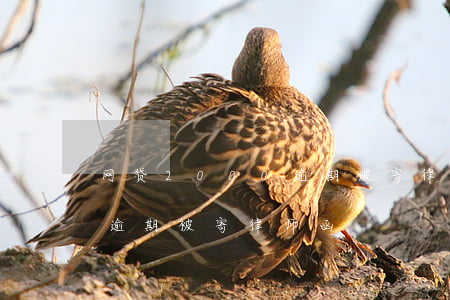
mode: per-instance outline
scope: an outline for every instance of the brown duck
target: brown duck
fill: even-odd
[[[182,227],[177,226],[136,248],[129,254],[129,259],[146,262],[224,237],[249,226],[251,222],[262,218],[287,201],[288,205],[281,212],[259,228],[229,242],[185,256],[171,266],[178,268],[186,264],[192,272],[200,266],[230,277],[234,280],[259,277],[269,272],[302,244],[312,244],[318,225],[319,198],[334,156],[334,138],[329,122],[317,105],[290,84],[289,68],[282,54],[280,38],[276,31],[268,28],[254,28],[248,34],[244,46],[233,65],[232,82],[214,74],[204,74],[157,97],[135,112],[135,120],[170,120],[170,141],[160,143],[170,147],[170,155],[164,155],[162,150],[145,151],[146,136],[150,131],[134,127],[134,137],[140,145],[131,149],[130,170],[157,162],[162,174],[170,171],[171,181],[166,181],[167,176],[149,175],[143,177],[145,183],[136,181],[132,171],[129,175],[121,204],[116,217],[123,222],[123,232],[109,231],[97,245],[98,250],[111,253],[133,239],[146,233],[145,222],[150,218],[165,223],[181,216],[205,201],[220,189],[233,172],[239,172],[240,176],[229,190],[212,205],[191,219],[191,230],[182,231]],[[113,182],[103,179],[102,172],[106,169],[120,169],[123,153],[117,145],[123,144],[128,123],[124,122],[109,135],[94,154],[85,161],[67,184],[68,205],[65,214],[47,229],[33,238],[30,242],[38,242],[37,249],[72,244],[83,245],[98,227],[110,204],[118,179]],[[220,232],[216,226],[220,218],[226,220],[225,232]],[[289,229],[289,220],[296,220],[298,227]],[[160,168],[170,160],[170,170]],[[152,132],[159,132],[156,124]]]

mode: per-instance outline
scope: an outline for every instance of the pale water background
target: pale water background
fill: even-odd
[[[42,191],[50,201],[63,192],[63,187],[71,175],[63,175],[61,169],[61,120],[95,120],[95,101],[88,102],[91,85],[95,84],[101,92],[101,100],[113,116],[100,112],[100,119],[120,119],[122,105],[110,89],[119,77],[129,69],[133,42],[141,1],[98,0],[63,1],[51,0],[42,2],[37,25],[31,38],[19,55],[15,53],[0,57],[0,146],[16,173],[22,174],[36,196],[41,200]],[[391,91],[391,102],[399,121],[417,145],[442,167],[450,161],[450,18],[442,5],[443,0],[414,0],[414,9],[398,17],[371,66],[371,75],[366,87],[354,89],[336,109],[331,118],[336,137],[336,158],[351,157],[360,160],[364,168],[370,170],[369,182],[374,188],[367,193],[367,207],[381,221],[387,217],[393,202],[408,192],[412,186],[412,177],[418,157],[397,132],[384,113],[381,96],[385,80],[394,69],[407,65],[400,85],[394,85]],[[318,99],[324,90],[329,76],[358,44],[382,1],[343,0],[339,1],[267,1],[253,1],[243,9],[217,21],[205,31],[200,31],[180,45],[181,56],[169,65],[163,60],[158,61],[166,66],[174,83],[179,84],[196,74],[211,72],[230,78],[232,63],[240,50],[248,30],[256,26],[272,27],[280,33],[283,43],[283,50],[291,69],[292,84],[314,99]],[[138,58],[171,39],[186,27],[208,16],[231,1],[174,1],[148,1],[138,54]],[[5,170],[0,166],[0,199],[17,213],[32,208]],[[152,97],[162,78],[160,68],[154,68],[140,73],[137,83],[136,98],[139,107]],[[0,218],[0,250],[22,243],[9,218]],[[28,238],[46,228],[46,224],[36,212],[19,217],[25,225]],[[2,0],[0,4],[0,32],[4,31],[5,25],[16,6],[16,1]],[[62,215],[67,198],[63,198],[51,207],[56,216]],[[391,177],[391,170],[395,167],[402,170],[400,183],[395,183]],[[171,86],[167,85],[161,91],[167,90]]]

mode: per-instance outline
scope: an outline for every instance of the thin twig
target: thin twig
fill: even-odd
[[[434,164],[428,156],[417,147],[411,139],[407,136],[405,132],[396,118],[393,110],[390,104],[389,95],[391,85],[394,80],[398,82],[400,80],[403,70],[399,69],[394,71],[393,71],[389,77],[386,81],[385,86],[383,90],[383,98],[384,108],[387,115],[391,120],[398,131],[406,141],[413,149],[425,162],[427,166],[431,167],[436,170],[438,170]]]
[[[423,201],[423,205],[419,205],[410,198],[405,197],[405,200],[414,207],[398,212],[397,215],[404,214],[413,211],[418,211],[420,218],[423,218],[429,222],[434,229],[436,226],[431,218],[433,217],[428,213],[428,209],[436,207],[436,205],[431,205],[432,198],[436,198],[436,202],[438,203],[438,206],[442,206],[442,200],[439,198],[442,197],[441,192],[442,190],[441,185],[447,178],[450,174],[450,168],[444,172],[440,174],[440,178],[436,185],[436,187],[428,197]],[[445,220],[447,218],[445,210],[442,212]],[[444,208],[445,206],[445,200],[444,202]]]
[[[8,298],[4,298],[7,299],[20,299],[19,296],[24,293],[33,289],[34,289],[50,284],[54,282],[58,279],[58,274],[47,277],[45,280],[41,281],[40,281],[29,286],[23,288],[19,290],[7,295]]]
[[[14,172],[11,167],[2,151],[0,149],[0,160],[1,162],[4,166],[7,172],[9,172],[13,180],[20,189],[24,194],[33,207],[40,207],[40,203],[39,202],[33,195],[30,189],[26,183],[24,182],[23,178]],[[51,219],[49,215],[44,211],[40,211],[41,216],[49,223],[50,223]],[[39,209],[34,209],[30,211],[37,210]],[[9,215],[11,214],[6,214]],[[14,214],[17,215],[19,214]]]
[[[44,205],[39,206],[29,210],[18,213],[9,213],[1,215],[0,214],[0,218],[11,216],[12,217],[28,214],[35,211],[45,208],[61,199],[65,194],[65,193],[60,194],[58,197]]]
[[[450,14],[450,0],[445,0],[447,1],[443,4],[449,14]]]
[[[132,78],[126,106],[130,105],[128,129],[127,145],[126,146],[125,155],[122,167],[122,171],[119,178],[119,183],[115,191],[111,205],[107,213],[99,227],[90,239],[86,243],[81,251],[71,258],[67,265],[60,271],[58,278],[58,283],[62,284],[67,274],[76,268],[83,256],[89,252],[92,247],[98,244],[105,234],[110,226],[111,222],[116,214],[119,207],[125,186],[126,180],[128,173],[129,162],[134,128],[134,117],[132,108],[133,98],[133,92],[137,75],[135,67],[135,55],[139,41],[139,35],[141,30],[145,8],[145,0],[142,0],[138,26],[135,38],[131,68],[134,72]],[[128,111],[125,107],[124,114]]]
[[[129,144],[127,144],[122,170],[117,187],[113,196],[113,200],[108,212],[103,219],[102,222],[91,238],[87,241],[82,250],[72,257],[65,267],[60,271],[58,278],[58,282],[61,286],[64,283],[65,277],[68,273],[75,269],[81,260],[83,256],[89,252],[91,248],[97,244],[101,239],[107,231],[110,225],[112,220],[116,214],[118,209],[125,185],[129,160]],[[130,131],[130,137],[132,134]]]
[[[210,16],[203,20],[187,28],[170,41],[155,50],[149,54],[142,60],[137,64],[136,70],[139,71],[147,65],[151,63],[162,54],[175,47],[181,42],[188,38],[190,35],[199,29],[203,29],[212,22],[228,13],[230,13],[239,9],[252,0],[241,0],[229,6],[223,8],[219,10]],[[126,82],[131,78],[133,72],[128,72],[120,78],[114,87],[114,91],[118,94],[120,90],[121,91]]]
[[[426,210],[424,206],[420,207],[413,201],[409,198],[406,198],[406,201],[410,203],[414,208],[411,210],[415,210],[418,211],[419,215],[419,220],[423,219],[422,218],[428,221],[434,230],[436,227],[436,226],[431,218],[431,217],[427,210]]]
[[[104,136],[101,129],[100,125],[99,116],[99,106],[101,106],[105,112],[106,112],[110,115],[112,115],[106,108],[102,103],[100,99],[100,92],[95,84],[91,84],[91,89],[89,93],[89,101],[91,101],[91,96],[94,96],[96,100],[96,119],[97,127],[102,138],[102,140],[104,140]]]
[[[24,227],[21,221],[18,217],[18,216],[12,213],[12,210],[0,201],[0,209],[6,212],[7,214],[4,216],[11,216],[14,226],[16,227],[19,232],[23,243],[25,244],[27,240],[25,232]]]
[[[141,271],[152,268],[167,262],[201,250],[216,246],[232,240],[237,238],[251,231],[252,229],[251,227],[247,227],[230,235],[223,238],[196,246],[162,258],[144,264],[139,267]],[[294,198],[301,186],[289,197],[288,200],[270,213],[268,215],[261,219],[261,224],[263,224],[286,208]]]
[[[15,11],[10,20],[1,39],[0,40],[0,51],[5,48],[7,48],[5,46],[9,41],[20,19],[23,15],[28,5],[29,0],[20,0],[18,4]]]
[[[386,0],[380,8],[366,35],[358,48],[353,50],[350,58],[342,64],[338,72],[330,77],[328,86],[325,92],[318,101],[318,105],[327,116],[331,115],[334,108],[343,97],[350,87],[364,84],[368,78],[367,65],[370,60],[372,60],[384,40],[383,38],[387,33],[393,22],[400,11],[411,7],[411,0],[406,0],[400,1]]]
[[[141,4],[141,13],[136,34],[135,37],[133,46],[132,59],[130,74],[131,74],[132,78],[127,97],[127,100],[125,104],[121,119],[122,122],[126,115],[132,115],[134,110],[133,108],[134,106],[133,99],[134,101],[134,90],[135,84],[137,77],[136,59],[137,51],[138,43],[139,45],[141,26],[142,28],[143,17],[145,6],[145,0],[143,0]]]
[[[436,193],[442,193],[442,184],[447,178],[450,174],[450,167],[441,177],[437,183],[437,187],[433,191],[424,203],[428,203],[432,201],[430,200],[438,194]]]
[[[50,205],[49,207],[49,203],[46,197],[44,192],[42,192],[42,194],[45,204],[45,208],[46,206],[47,210],[51,217],[51,218],[53,222],[56,218],[52,211]]]
[[[167,70],[164,66],[161,66],[162,69],[165,75],[169,81],[172,87],[172,89],[175,85]]]
[[[44,192],[42,192],[42,195],[46,205],[47,210],[51,217],[53,222],[56,218],[52,211],[51,207],[50,207],[46,196]],[[55,263],[57,262],[57,259],[55,247],[52,247],[52,251],[51,255],[52,259],[52,262]]]
[[[115,258],[120,259],[118,260],[123,262],[128,252],[137,247],[143,243],[167,230],[181,222],[201,212],[215,201],[232,186],[237,179],[240,175],[238,170],[233,178],[233,179],[223,185],[219,191],[216,194],[199,206],[182,216],[163,225],[159,230],[155,230],[146,234],[139,238],[138,238],[127,244],[119,251],[114,254]]]
[[[447,222],[448,218],[448,214],[447,205],[446,201],[443,195],[442,194],[439,198],[439,203],[444,220]]]
[[[31,35],[33,31],[37,17],[37,15],[39,7],[39,0],[35,0],[31,22],[26,33],[25,33],[24,37],[7,48],[4,44],[8,40],[12,30],[13,30],[15,26],[17,15],[20,11],[20,6],[22,3],[19,6],[8,27],[4,35],[2,42],[0,46],[0,55],[6,53],[22,46],[26,43],[28,39]]]

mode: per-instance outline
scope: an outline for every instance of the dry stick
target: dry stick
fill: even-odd
[[[1,39],[0,40],[0,51],[1,51],[5,48],[7,48],[5,46],[9,41],[13,32],[18,24],[19,20],[24,13],[29,1],[27,0],[21,0],[18,4],[16,9],[9,22]]]
[[[6,297],[5,298],[1,298],[1,294],[0,296],[0,299],[16,299],[20,299],[19,296],[24,293],[33,289],[35,289],[52,283],[56,281],[58,277],[58,274],[47,277],[45,280],[41,281],[38,282],[31,285],[15,291],[10,294],[6,295]]]
[[[49,205],[49,203],[46,197],[44,192],[41,192],[45,203],[45,208],[46,206],[47,210],[51,217],[51,219],[53,222],[56,218],[51,209]]]
[[[98,229],[91,238],[87,241],[82,250],[75,255],[68,263],[65,268],[60,271],[58,278],[58,283],[62,284],[66,275],[78,265],[82,257],[89,252],[91,248],[97,244],[105,234],[118,210],[125,186],[128,171],[130,155],[130,148],[132,144],[134,127],[134,121],[133,110],[131,109],[129,113],[129,118],[127,143],[125,153],[121,174],[119,178],[119,183],[114,194],[112,204]],[[128,104],[132,109],[133,99],[133,92],[137,76],[135,65],[135,57],[139,40],[139,35],[142,25],[145,6],[145,0],[142,0],[141,5],[141,9],[137,31],[135,37],[131,67],[134,71],[128,95],[127,104],[124,110],[123,118],[127,110]]]
[[[131,69],[130,74],[132,74],[132,82],[131,82],[123,112],[122,113],[121,121],[123,121],[126,115],[130,115],[130,120],[134,119],[133,118],[133,110],[134,102],[133,104],[134,96],[134,88],[137,76],[137,70],[135,62],[136,60],[137,47],[140,39],[139,34],[141,30],[143,20],[143,16],[145,7],[145,0],[142,0],[141,5],[141,13],[136,34],[135,37],[133,47],[132,58]]]
[[[222,16],[233,11],[237,10],[252,0],[241,0],[229,6],[223,8],[219,10],[212,15],[201,21],[187,28],[173,39],[168,42],[162,46],[155,50],[145,57],[142,61],[137,64],[136,70],[139,71],[144,67],[152,62],[163,53],[174,47],[181,42],[189,37],[193,33],[197,30],[204,28],[212,22]],[[123,76],[119,79],[114,88],[114,90],[117,94],[120,91],[131,76],[132,72],[128,72]]]
[[[450,174],[450,169],[448,169],[441,177],[438,182],[437,184],[437,188],[432,192],[425,202],[425,203],[429,203],[431,200],[431,198],[435,196],[438,192],[441,193],[442,193],[442,184],[447,178]]]
[[[148,240],[158,235],[176,225],[184,220],[189,218],[201,212],[215,201],[233,185],[236,180],[240,175],[240,173],[238,170],[232,180],[225,184],[223,184],[219,191],[209,199],[199,206],[182,216],[165,224],[158,230],[153,231],[146,234],[138,238],[127,244],[114,254],[115,258],[123,262],[128,252],[133,249],[137,247]]]
[[[121,174],[119,178],[119,183],[117,187],[113,196],[112,204],[109,209],[107,214],[103,219],[99,227],[90,239],[86,243],[81,251],[71,258],[67,265],[60,272],[58,278],[58,282],[61,286],[64,282],[65,276],[75,268],[81,260],[82,257],[90,251],[90,249],[98,243],[107,231],[113,218],[116,215],[125,186],[126,179],[129,162],[129,152],[130,138],[131,140],[133,131],[131,127],[129,133],[127,147],[126,145],[125,155],[123,163],[122,170]],[[130,121],[130,127],[133,123],[132,119]]]
[[[1,215],[0,214],[0,218],[11,216],[12,217],[28,214],[32,212],[40,210],[44,208],[46,208],[50,205],[56,202],[61,199],[61,197],[65,195],[65,192],[58,196],[58,197],[44,205],[39,206],[29,210],[18,213],[9,213]]]
[[[52,211],[44,192],[41,192],[46,205],[47,210],[51,217],[53,222],[56,218]],[[51,254],[52,258],[52,262],[56,264],[57,260],[56,251],[55,247],[52,247],[52,252]]]
[[[127,172],[129,161],[129,146],[131,145],[133,129],[133,122],[134,120],[131,112],[129,127],[130,131],[128,136],[127,145],[125,152],[125,156],[122,168],[122,172],[119,180],[119,184],[116,189],[113,198],[112,206],[109,209],[107,214],[103,220],[102,223],[92,237],[87,242],[82,250],[75,255],[61,271],[56,275],[51,276],[46,279],[45,280],[24,288],[9,295],[9,297],[17,297],[25,292],[51,283],[57,280],[59,284],[62,284],[66,275],[77,266],[81,259],[90,249],[93,246],[102,238],[118,209],[125,185],[125,179]],[[141,11],[138,28],[137,30],[133,52],[132,69],[135,70],[135,55],[138,42],[138,38],[141,27],[145,5],[145,0],[141,1]],[[137,73],[134,71],[130,86],[129,97],[133,97],[133,93],[132,90],[134,89]],[[128,98],[127,103],[132,102],[133,99]]]
[[[101,136],[102,140],[104,140],[104,137],[100,126],[99,117],[99,107],[100,105],[103,109],[105,111],[110,115],[112,115],[101,102],[100,97],[100,92],[95,84],[94,83],[91,87],[91,91],[89,93],[89,102],[91,99],[91,95],[93,95],[95,97],[96,101],[96,119],[97,127]]]
[[[24,227],[21,221],[17,216],[12,213],[12,210],[0,201],[0,209],[6,212],[7,214],[5,215],[11,216],[14,225],[17,229],[19,232],[23,243],[25,244],[27,240],[25,232]]]
[[[385,86],[383,90],[383,96],[384,108],[387,115],[390,118],[397,130],[407,142],[421,158],[423,158],[426,164],[427,165],[437,170],[436,166],[433,163],[429,157],[416,146],[412,140],[408,137],[403,129],[395,117],[394,113],[390,104],[389,95],[391,85],[393,80],[398,81],[400,80],[403,69],[399,69],[392,72],[389,77],[386,81]]]
[[[161,66],[162,69],[165,75],[169,81],[172,87],[172,89],[175,85],[167,70],[164,66]]]
[[[336,105],[343,97],[348,89],[353,86],[364,84],[368,76],[367,71],[367,64],[375,55],[384,40],[383,38],[392,24],[395,18],[401,10],[411,7],[410,0],[399,1],[385,0],[378,12],[359,48],[353,50],[350,59],[342,64],[337,74],[330,76],[329,83],[325,93],[321,97],[318,104],[324,113],[329,116]]]
[[[448,213],[446,201],[443,195],[442,194],[439,198],[439,202],[440,206],[443,216],[444,219],[447,223],[448,217],[447,218]]]
[[[222,244],[228,241],[232,240],[241,236],[247,233],[253,229],[251,227],[247,227],[230,235],[220,239],[211,242],[205,243],[195,247],[161,258],[142,265],[138,269],[142,271],[162,264],[167,262],[184,256],[194,252]],[[288,200],[265,217],[261,219],[261,224],[263,224],[273,217],[279,213],[288,206],[298,191],[302,187],[300,186],[289,198]]]
[[[39,0],[35,0],[31,22],[29,26],[28,30],[25,34],[24,37],[15,43],[8,47],[5,47],[5,45],[0,45],[0,55],[6,53],[22,46],[23,46],[31,35],[33,31],[37,16],[37,14],[39,7]],[[16,22],[15,20],[16,16],[15,14],[4,35],[4,37],[2,43],[7,40],[10,33],[9,31],[13,29],[15,26],[15,24],[10,24]],[[17,14],[19,12],[20,4],[17,10],[16,13]]]
[[[20,189],[24,194],[33,207],[39,207],[41,206],[39,202],[33,195],[30,189],[24,181],[22,177],[16,174],[12,169],[6,158],[0,149],[0,160],[4,166],[7,172],[8,171],[9,172],[13,180]],[[50,223],[51,219],[49,215],[44,211],[40,211],[42,217],[49,223]],[[12,214],[7,214],[10,215]],[[17,215],[19,214],[14,214]]]
[[[407,209],[399,212],[398,214],[403,214],[412,211],[416,210],[419,211],[419,215],[428,221],[434,229],[436,227],[434,224],[433,220],[431,220],[431,216],[425,208],[428,207],[433,207],[428,205],[431,201],[432,198],[438,196],[438,193],[441,193],[442,188],[441,187],[442,184],[447,178],[450,174],[450,169],[448,169],[441,177],[438,182],[436,187],[423,203],[425,203],[424,204],[420,206],[412,200],[406,197],[404,198],[406,199],[408,203],[410,203],[413,208]],[[445,204],[445,199],[444,202],[444,206],[443,215],[444,219],[446,219]],[[437,200],[441,205],[442,201],[443,200],[439,199]]]
[[[443,195],[444,195],[444,192],[442,188],[442,184],[447,177],[450,176],[450,169],[448,169],[445,174],[441,177],[438,183],[437,189],[440,193],[439,201],[440,207],[442,211],[444,219],[447,221],[448,217],[447,218],[448,213],[446,200]]]

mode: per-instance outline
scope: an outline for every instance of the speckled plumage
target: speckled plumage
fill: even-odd
[[[352,159],[340,159],[333,166],[333,170],[337,170],[339,175],[337,180],[327,181],[321,195],[319,203],[319,224],[323,223],[326,219],[333,227],[330,233],[336,233],[346,228],[361,212],[365,206],[365,196],[360,187],[367,188],[371,187],[361,179],[362,169],[359,163]]]
[[[280,267],[285,270],[299,277],[307,273],[316,275],[318,274],[326,280],[329,280],[338,275],[339,270],[337,262],[340,260],[336,240],[332,234],[345,230],[364,208],[365,204],[365,196],[359,187],[370,188],[368,184],[361,179],[362,169],[360,165],[356,160],[350,159],[340,159],[333,165],[332,174],[337,170],[338,176],[326,182],[320,197],[319,204],[319,226],[328,223],[331,229],[325,229],[319,228],[317,234],[316,238],[311,246],[307,245],[302,246],[297,253],[287,258]],[[349,241],[351,246],[353,241]]]
[[[248,226],[251,219],[262,218],[293,196],[288,206],[279,214],[264,224],[259,232],[253,231],[233,241],[182,258],[180,262],[199,264],[218,270],[234,280],[262,276],[274,268],[288,255],[296,250],[302,243],[311,244],[318,226],[318,200],[334,155],[334,138],[328,120],[314,102],[289,84],[289,68],[282,54],[279,36],[273,29],[255,28],[249,32],[244,46],[233,67],[232,82],[214,74],[204,74],[157,97],[134,113],[137,120],[167,119],[171,121],[170,132],[170,172],[172,181],[165,181],[165,176],[149,175],[144,178],[145,184],[129,180],[126,184],[122,202],[116,217],[129,224],[124,233],[108,232],[98,245],[99,249],[115,249],[145,233],[143,222],[149,217],[165,223],[184,214],[205,201],[219,189],[233,171],[240,171],[240,176],[231,188],[213,205],[192,219],[194,231],[185,233],[174,228],[137,248],[131,254],[137,260],[145,262],[223,237]],[[103,179],[99,174],[82,174],[93,165],[100,170],[120,157],[112,147],[124,136],[119,127],[102,143],[96,153],[85,161],[67,185],[69,200],[65,214],[48,229],[32,239],[41,248],[71,244],[84,244],[100,223],[112,198],[116,184]],[[166,159],[157,151],[147,153],[140,147],[139,161],[147,162]],[[217,234],[214,221],[221,216],[228,220],[227,234]],[[298,221],[299,227],[294,230],[285,228],[288,220],[293,218]],[[298,171],[306,172],[307,182],[295,178]],[[136,134],[142,141],[146,133],[135,129]],[[202,180],[196,179],[199,171],[203,172]]]

